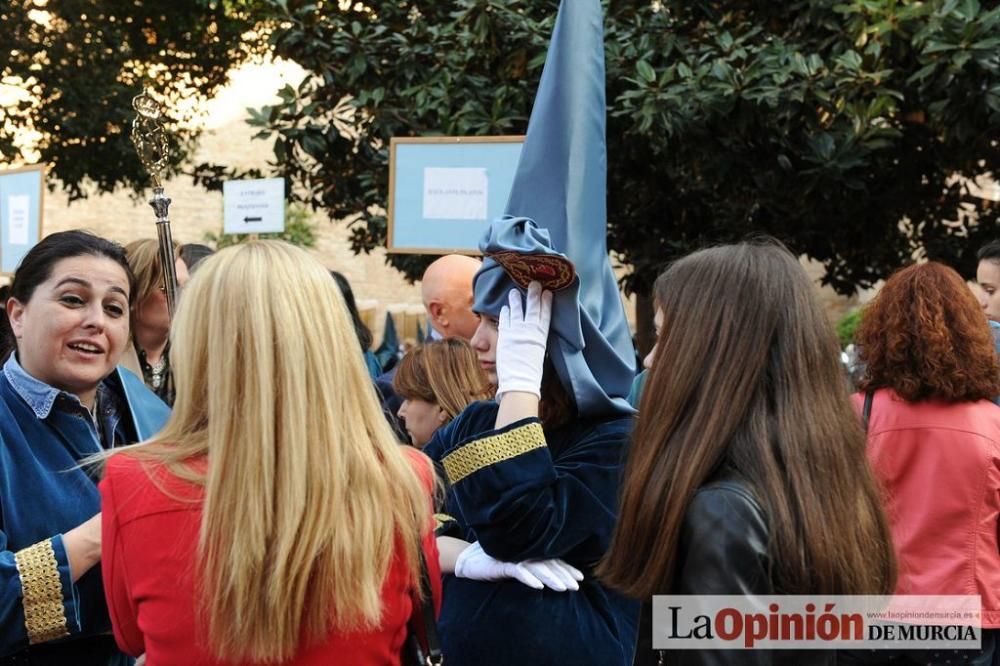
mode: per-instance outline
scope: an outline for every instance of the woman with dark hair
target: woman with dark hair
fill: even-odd
[[[804,270],[787,250],[777,245],[744,243],[702,250],[676,262],[657,282],[656,298],[662,324],[625,469],[620,513],[612,544],[598,572],[606,583],[634,598],[648,601],[652,595],[881,594],[891,592],[895,574],[889,529],[864,452],[864,439],[839,367],[837,340]],[[636,664],[831,663],[833,656],[818,652],[676,651],[667,661],[650,647],[650,627],[641,629]]]
[[[170,412],[133,374],[116,366],[129,340],[129,310],[135,296],[134,281],[122,247],[86,232],[70,231],[49,235],[27,253],[15,273],[6,305],[7,316],[0,381],[0,464],[5,480],[0,486],[0,600],[0,663],[99,665],[130,663],[116,648],[101,583],[100,561],[101,537],[100,499],[95,480],[79,466],[81,460],[115,446],[132,443],[156,434]]]
[[[202,244],[190,243],[192,244],[185,244],[180,246],[178,252],[180,258],[184,263],[189,273],[193,272],[199,263],[216,252],[211,248]]]
[[[956,656],[953,651],[913,652],[897,655],[899,663],[942,663],[989,664],[996,655],[1000,619],[1000,410],[990,401],[1000,393],[1000,368],[991,331],[976,299],[956,272],[940,263],[930,262],[907,267],[894,273],[865,310],[856,337],[866,370],[855,400],[867,423],[868,455],[882,485],[900,567],[896,592],[908,595],[980,595],[982,607],[982,650]],[[872,663],[864,653],[851,655],[845,663]]]
[[[447,338],[423,343],[402,358],[393,379],[393,389],[404,400],[397,414],[405,423],[405,428],[413,445],[421,449],[439,428],[450,422],[472,402],[491,399],[492,391],[488,378],[479,365],[476,355],[467,342],[458,338]]]
[[[373,340],[371,332],[361,319],[350,284],[344,275],[331,269],[330,273],[338,287],[343,297],[352,321],[370,376],[374,379],[378,378],[382,373],[382,369],[371,348]]]

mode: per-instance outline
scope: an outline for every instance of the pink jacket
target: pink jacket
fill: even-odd
[[[949,403],[937,401],[906,402],[889,388],[875,392],[868,429],[867,452],[874,471],[882,486],[899,566],[896,594],[926,595],[981,594],[984,628],[1000,628],[1000,546],[997,539],[1000,526],[1000,408],[988,401]],[[864,394],[854,396],[859,413],[863,407]]]

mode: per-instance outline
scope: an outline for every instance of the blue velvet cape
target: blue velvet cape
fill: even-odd
[[[494,402],[474,403],[438,432],[423,451],[440,464],[449,484],[440,533],[480,543],[487,554],[504,561],[559,557],[584,572],[586,578],[577,592],[538,591],[513,580],[482,582],[445,575],[443,603],[439,625],[445,659],[453,665],[625,666],[631,663],[636,637],[639,605],[601,585],[593,576],[593,567],[607,550],[617,516],[618,489],[632,418],[627,416],[592,419],[581,418],[559,428],[543,430],[537,419],[525,419],[500,430],[493,430],[498,407]]]
[[[116,651],[105,601],[99,564],[72,583],[62,534],[100,512],[100,496],[92,473],[76,467],[80,460],[101,450],[93,420],[89,415],[53,408],[43,420],[15,389],[5,373],[0,373],[0,594],[0,655],[13,655],[34,643],[30,649],[32,663],[87,665],[127,664],[132,660]],[[119,368],[102,383],[120,398],[122,426],[133,442],[153,436],[166,421],[170,411],[132,372]],[[26,613],[25,596],[32,600]]]

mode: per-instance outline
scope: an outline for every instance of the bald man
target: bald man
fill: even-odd
[[[479,260],[463,255],[445,255],[436,260],[425,270],[421,283],[422,299],[432,327],[438,336],[444,338],[455,337],[470,341],[478,326],[480,320],[472,311],[473,296],[472,281],[481,264]],[[376,378],[375,384],[381,398],[384,414],[401,442],[409,441],[405,429],[397,415],[403,399],[394,392],[392,381],[398,365]]]
[[[473,278],[481,266],[481,261],[468,256],[451,254],[441,257],[428,266],[423,276],[421,285],[423,303],[433,329],[443,338],[455,337],[470,341],[478,326],[479,320],[472,310],[473,297],[472,286]]]

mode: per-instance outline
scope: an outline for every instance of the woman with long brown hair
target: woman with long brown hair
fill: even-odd
[[[612,545],[597,573],[611,586],[647,603],[652,595],[881,594],[892,590],[895,572],[888,526],[864,452],[864,439],[839,366],[837,341],[804,270],[788,251],[776,243],[743,243],[702,250],[676,262],[657,282],[656,295],[662,325],[624,475],[621,507]],[[732,650],[708,654],[690,651],[673,654],[669,663],[758,663],[762,655]],[[768,663],[825,663],[833,657],[815,651],[807,657],[776,651]],[[636,664],[655,664],[664,657],[649,648],[650,628],[641,629]]]
[[[899,657],[896,662],[988,664],[994,659],[1000,619],[1000,410],[990,401],[1000,393],[1000,368],[991,332],[977,300],[954,270],[934,261],[904,268],[892,275],[864,313],[856,337],[866,370],[855,402],[867,421],[868,455],[882,485],[900,567],[896,593],[911,595],[980,594],[982,606],[982,650],[965,652],[959,660],[952,650],[879,656]],[[851,656],[847,663],[871,663],[863,653]]]

